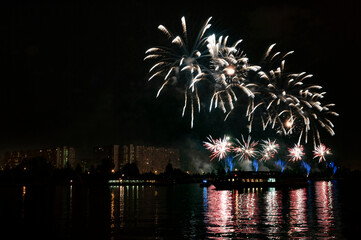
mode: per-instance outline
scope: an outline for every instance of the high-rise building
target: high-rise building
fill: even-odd
[[[137,145],[132,144],[122,145],[123,146],[118,145],[98,146],[94,148],[94,159],[97,164],[100,164],[103,159],[107,159],[111,160],[114,164],[114,171],[120,171],[124,165],[129,164],[136,163],[140,173],[145,173],[152,172],[158,174],[164,172],[166,167],[168,163],[172,164],[173,168],[180,168],[180,157],[178,149],[160,147]]]
[[[119,155],[121,156],[120,161],[124,166],[127,163],[136,163],[138,167],[140,173],[144,173],[151,172],[158,174],[164,172],[166,167],[168,163],[172,164],[173,168],[180,168],[180,155],[178,149],[170,148],[159,147],[138,145],[128,144],[130,145],[125,145],[119,150],[121,151]]]
[[[25,159],[29,159],[39,157],[43,157],[56,168],[63,168],[69,163],[74,168],[75,159],[75,150],[73,147],[61,146],[63,147],[50,148],[38,149],[28,150],[12,151],[6,152],[4,157],[5,165],[11,168],[15,167],[21,163]]]
[[[120,166],[119,165],[119,145],[110,145],[106,146],[100,146],[94,147],[93,151],[94,155],[95,161],[97,164],[100,164],[103,159],[107,159],[111,161],[114,165],[114,169],[115,171],[119,171]]]

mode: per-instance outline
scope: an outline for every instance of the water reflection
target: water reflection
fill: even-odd
[[[22,197],[21,212],[21,218],[23,221],[24,217],[24,209],[25,199],[26,191],[26,187],[24,184],[22,187]]]
[[[208,207],[205,213],[205,222],[207,230],[211,235],[223,236],[228,234],[233,231],[233,227],[232,214],[233,207],[231,202],[232,196],[232,191],[215,191],[211,188],[209,188],[207,194],[207,205]]]
[[[115,192],[115,189],[111,189],[111,195],[110,202],[111,200],[110,217],[110,225],[111,231],[116,228],[116,224],[118,224],[120,228],[124,227],[124,220],[123,222],[124,214],[124,187],[120,186],[115,186],[112,188],[117,188]]]
[[[333,189],[332,185],[333,185],[331,181],[326,182],[326,181],[315,182],[315,201],[317,218],[317,222],[319,230],[316,235],[322,237],[327,237],[334,231],[335,221],[334,217],[333,204],[334,201],[333,196]]]
[[[299,189],[295,189],[290,191],[289,196],[290,203],[289,224],[289,228],[288,234],[293,237],[305,236],[305,233],[306,235],[308,230],[307,215],[307,207],[306,203],[307,199],[306,192],[306,188],[301,188]]]
[[[202,188],[195,184],[168,186],[82,186],[75,185],[61,186],[28,186],[0,187],[0,217],[6,230],[20,237],[41,234],[50,238],[54,236],[64,239],[84,239],[97,237],[101,239],[211,239],[263,238],[280,239],[299,238],[303,239],[324,238],[344,238],[343,232],[344,226],[341,211],[342,204],[339,199],[337,182],[319,181],[311,183],[308,188],[288,189],[278,189],[272,188],[262,189],[252,188],[218,191],[213,186],[206,188]]]
[[[246,234],[254,234],[259,232],[258,227],[259,221],[258,208],[258,189],[256,189],[257,191],[253,192],[255,191],[240,194],[239,196],[237,195],[233,195],[238,197],[234,199],[237,201],[238,209],[236,209],[236,212],[238,212],[236,221],[236,225],[237,227],[236,232],[238,232]],[[237,198],[239,198],[238,202]]]
[[[140,236],[149,236],[153,237],[155,235],[154,230],[156,231],[159,220],[159,216],[160,212],[159,207],[159,201],[157,197],[158,193],[154,186],[110,186],[110,219],[111,239],[124,239],[136,237],[141,238]]]
[[[230,191],[218,191],[213,188],[208,188],[207,196],[208,202],[207,200],[208,211],[205,212],[205,223],[209,234],[221,237],[225,237],[240,234],[258,234],[259,232],[258,225],[260,221],[260,217],[258,213],[258,189],[247,189],[248,192],[240,193],[236,190]]]
[[[272,236],[277,236],[279,233],[283,223],[284,223],[284,220],[282,216],[282,192],[280,191],[276,191],[275,188],[269,188],[264,197],[265,205],[265,226],[267,235]]]
[[[231,191],[218,191],[213,188],[208,188],[206,193],[203,189],[204,222],[209,236],[224,237],[261,237],[278,238],[282,237],[291,238],[312,238],[314,235],[322,237],[336,237],[340,230],[335,229],[333,183],[325,181],[315,182],[310,188],[286,189],[244,189],[240,191],[235,190]]]

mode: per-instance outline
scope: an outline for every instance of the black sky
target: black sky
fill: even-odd
[[[171,29],[180,30],[180,17],[186,16],[188,26],[197,30],[209,16],[213,16],[212,22],[213,30],[230,36],[233,41],[243,39],[242,46],[251,60],[256,63],[270,44],[277,43],[277,49],[284,52],[291,50],[296,51],[287,61],[288,67],[297,72],[305,71],[314,75],[313,80],[327,91],[325,101],[336,103],[335,110],[341,115],[334,120],[336,135],[326,140],[334,150],[335,157],[347,167],[361,167],[359,114],[360,52],[360,1],[331,1],[237,1],[219,2],[199,1],[130,1],[126,4],[122,1],[3,1],[0,7],[0,77],[2,84],[0,95],[1,118],[0,133],[0,153],[7,150],[62,145],[75,146],[80,157],[96,145],[123,143],[143,143],[151,145],[179,146],[186,149],[190,142],[199,142],[190,148],[197,148],[209,133],[220,136],[226,131],[239,135],[243,130],[243,119],[235,117],[224,123],[219,113],[208,114],[202,113],[195,122],[194,130],[189,128],[189,118],[181,118],[182,96],[175,96],[173,91],[165,91],[159,98],[155,98],[160,81],[147,82],[149,63],[143,61],[145,50],[158,44],[160,37],[157,27],[160,23]]]

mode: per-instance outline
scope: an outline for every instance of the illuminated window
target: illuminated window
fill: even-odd
[[[274,178],[270,178],[266,181],[269,182],[276,182],[276,179]]]

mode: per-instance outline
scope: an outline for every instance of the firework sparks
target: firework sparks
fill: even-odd
[[[246,142],[242,134],[242,142],[240,142],[236,137],[237,146],[232,148],[232,150],[236,153],[236,157],[237,157],[242,161],[246,160],[247,161],[251,159],[249,158],[254,158],[258,153],[258,152],[255,148],[258,144],[258,142],[256,141],[251,141],[251,137],[249,135]]]
[[[180,35],[175,35],[162,25],[159,25],[158,29],[170,40],[170,46],[158,47],[153,47],[147,50],[145,60],[150,59],[158,61],[149,69],[151,75],[148,81],[149,81],[155,77],[162,77],[164,82],[158,91],[157,98],[165,86],[171,83],[184,90],[184,105],[182,113],[183,117],[187,107],[189,104],[191,108],[191,128],[193,127],[194,113],[195,109],[200,110],[200,100],[197,88],[200,81],[204,79],[204,67],[201,63],[201,59],[208,53],[205,44],[207,38],[204,34],[211,25],[209,24],[211,17],[207,20],[201,29],[194,43],[189,43],[189,39],[186,22],[184,16],[181,19],[183,33]]]
[[[247,76],[249,71],[255,71],[260,70],[258,66],[249,65],[248,60],[245,53],[236,47],[243,41],[239,40],[231,46],[227,46],[228,35],[227,37],[220,36],[217,41],[214,34],[207,38],[207,46],[211,57],[210,60],[210,65],[209,69],[211,74],[212,80],[214,80],[214,93],[211,99],[210,106],[210,112],[214,106],[214,108],[220,107],[225,113],[227,112],[225,103],[227,103],[231,111],[234,107],[233,102],[238,100],[237,99],[236,89],[239,89],[245,93],[249,97],[254,97],[254,95],[250,89],[251,84],[249,82]]]
[[[204,142],[204,146],[212,153],[210,157],[211,159],[212,160],[216,158],[218,158],[218,160],[220,160],[226,157],[229,151],[230,153],[232,146],[232,145],[229,141],[229,137],[225,136],[223,137],[225,138],[213,139],[211,136],[207,137],[208,141],[209,142]]]
[[[325,129],[332,135],[334,135],[333,124],[329,119],[329,115],[338,116],[338,114],[328,109],[335,104],[322,105],[320,101],[327,92],[319,92],[323,87],[305,82],[312,78],[312,74],[306,74],[305,72],[297,73],[285,73],[285,57],[294,52],[291,51],[283,55],[279,52],[271,54],[274,44],[269,47],[264,58],[264,62],[261,69],[258,73],[255,82],[256,86],[255,97],[250,106],[251,111],[248,115],[250,121],[253,121],[255,113],[259,111],[262,124],[264,131],[269,125],[272,129],[276,129],[278,133],[285,135],[299,134],[299,139],[303,138],[306,144],[311,133],[315,145],[321,141],[318,125]],[[273,67],[276,63],[280,63],[277,67]]]
[[[319,162],[324,161],[326,161],[325,157],[326,155],[330,155],[332,154],[330,150],[332,149],[326,147],[324,144],[321,144],[319,145],[313,150],[314,156],[313,158],[319,158]]]
[[[261,144],[262,148],[261,154],[262,156],[260,160],[269,160],[274,157],[277,152],[278,154],[279,144],[276,143],[276,140],[271,141],[270,139],[266,140],[263,140],[263,144]]]
[[[339,116],[336,112],[330,110],[335,104],[324,104],[320,101],[325,97],[326,92],[321,91],[322,86],[311,83],[312,75],[305,72],[297,73],[285,71],[286,57],[294,52],[272,52],[276,44],[269,46],[259,66],[251,64],[246,54],[238,47],[243,40],[239,40],[232,44],[228,44],[228,37],[205,34],[210,27],[210,18],[203,24],[196,38],[189,35],[186,21],[183,16],[181,20],[182,34],[175,35],[163,25],[159,25],[158,29],[164,34],[168,41],[166,46],[153,47],[147,50],[145,60],[152,60],[156,62],[149,70],[149,81],[155,78],[161,78],[163,82],[157,93],[157,98],[167,85],[182,90],[184,96],[184,103],[182,113],[182,118],[189,110],[191,122],[191,128],[193,128],[194,116],[195,112],[201,112],[201,100],[199,95],[204,93],[210,97],[209,110],[220,108],[226,114],[225,121],[235,107],[235,103],[240,96],[246,96],[248,101],[245,117],[249,120],[248,129],[251,134],[253,121],[261,122],[263,130],[270,128],[274,129],[278,134],[287,135],[298,135],[298,143],[294,148],[290,148],[291,161],[301,160],[304,152],[298,153],[296,146],[301,147],[301,141],[307,144],[308,140],[312,138],[315,149],[315,158],[319,157],[320,161],[325,160],[322,150],[320,129],[325,129],[330,135],[334,135],[334,125],[330,119],[331,116]],[[254,148],[258,142],[250,142],[250,136],[245,142],[242,135],[243,143],[236,139],[238,146],[231,151],[235,151],[240,160],[247,160],[259,153]],[[274,150],[267,150],[267,145],[272,144],[269,140],[262,145],[262,160],[267,160],[273,157],[277,152],[278,144]],[[227,152],[215,147],[208,146],[213,153],[212,159],[216,157],[220,159],[225,157]],[[211,145],[221,145],[222,140],[209,139]],[[204,84],[209,84],[204,88]]]
[[[289,150],[289,154],[290,158],[289,161],[297,161],[301,160],[304,155],[305,155],[303,146],[299,144],[294,144],[296,145],[292,148],[287,149]]]

